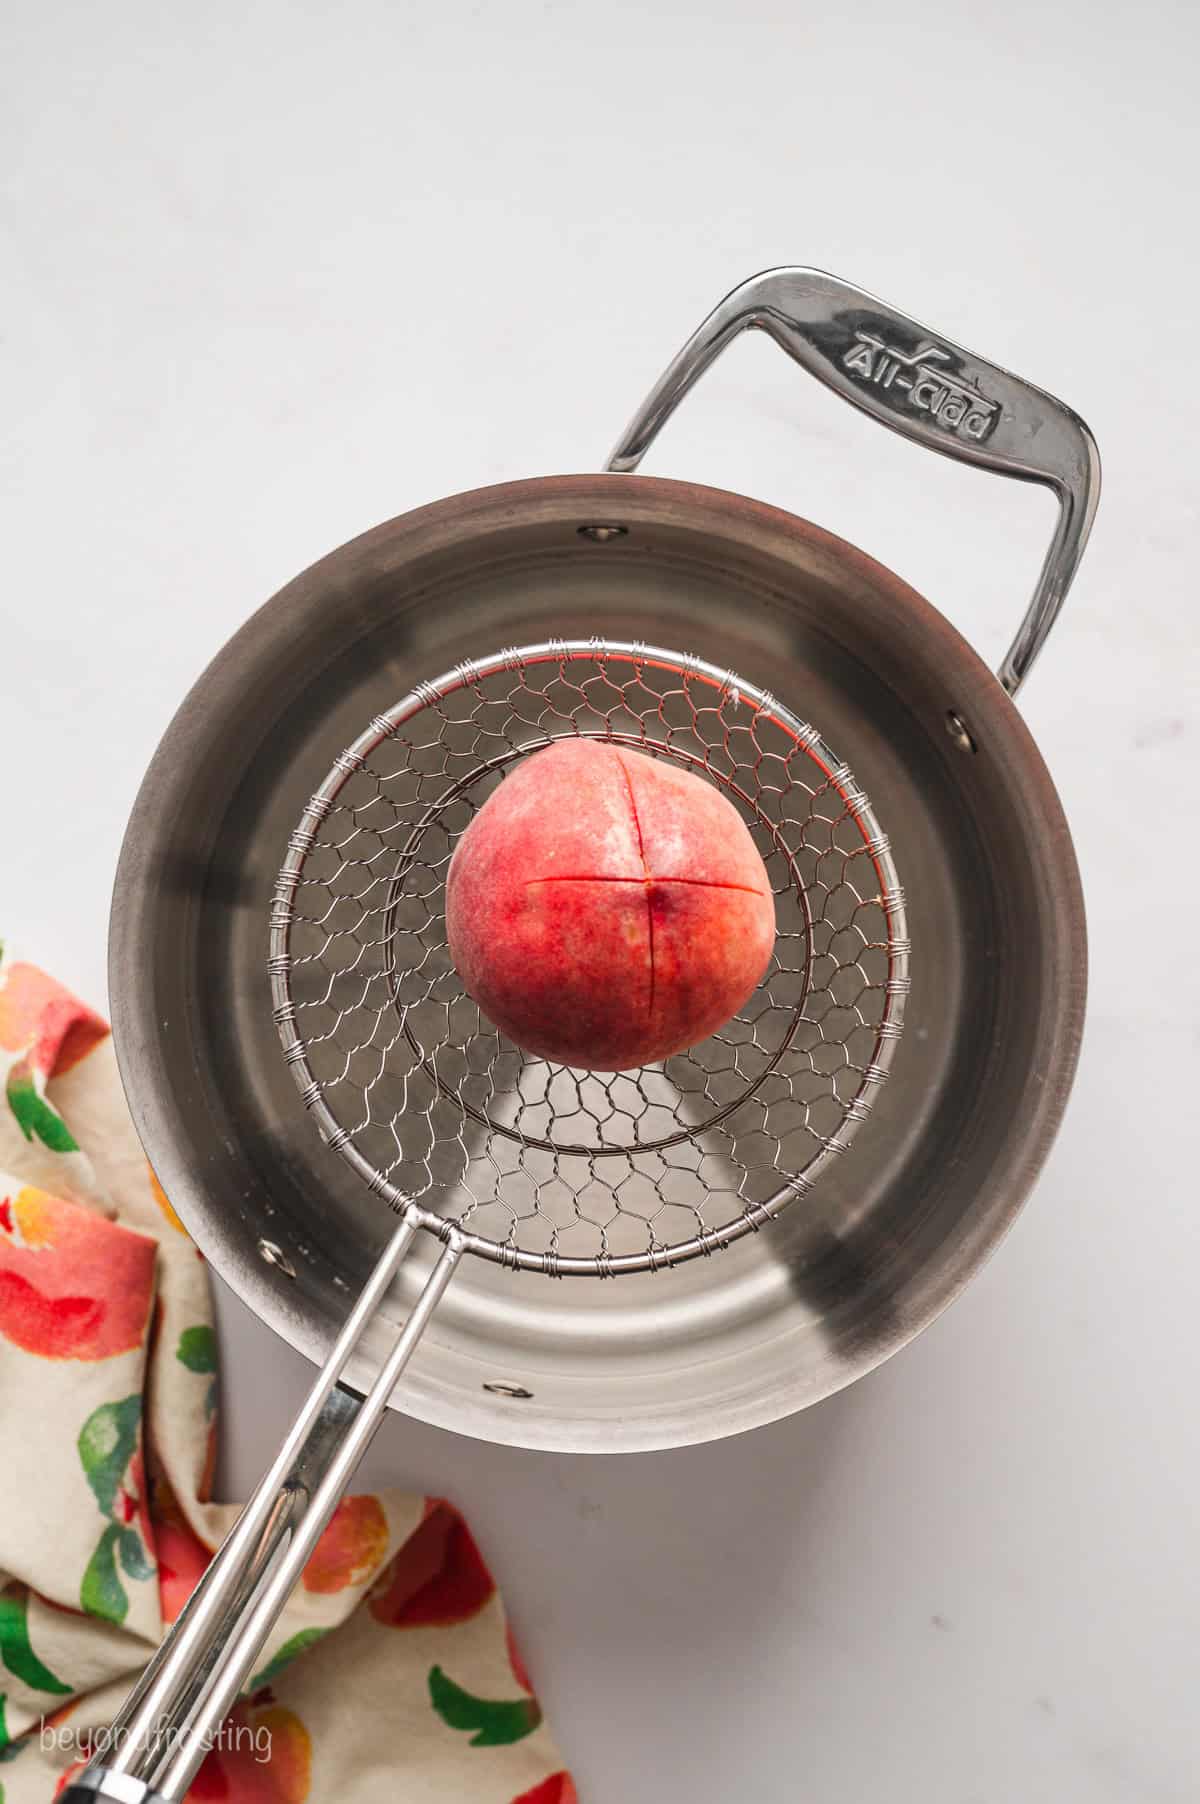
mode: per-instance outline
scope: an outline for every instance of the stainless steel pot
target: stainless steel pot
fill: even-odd
[[[413,685],[499,646],[562,638],[652,639],[738,671],[811,719],[850,762],[887,825],[906,887],[913,959],[905,1038],[853,1153],[767,1231],[667,1274],[612,1284],[547,1284],[541,1276],[467,1260],[392,1400],[394,1406],[450,1429],[526,1447],[616,1452],[702,1441],[764,1424],[830,1394],[895,1352],[951,1301],[1010,1226],[1047,1154],[1071,1085],[1084,1012],[1086,931],[1069,829],[1047,770],[1012,700],[1053,623],[1085,542],[1098,495],[1099,465],[1088,429],[1060,403],[831,276],[792,268],[758,276],[731,293],[674,361],[601,475],[546,477],[458,495],[379,526],[313,566],[265,605],[211,663],[170,725],[138,796],[118,870],[111,922],[111,987],[117,1050],[137,1129],[168,1195],[214,1268],[261,1317],[313,1360],[324,1357],[395,1224],[392,1217],[319,1142],[279,1053],[264,955],[271,892],[289,832],[335,752]],[[945,618],[891,572],[820,528],[736,494],[631,473],[666,416],[720,349],[744,327],[760,328],[850,403],[926,447],[1053,488],[1061,515],[1038,587],[997,680]],[[433,1257],[412,1257],[345,1371],[359,1390],[374,1378]]]

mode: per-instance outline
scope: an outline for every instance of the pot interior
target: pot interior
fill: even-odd
[[[406,692],[469,658],[554,637],[647,640],[730,668],[779,697],[851,765],[889,835],[909,914],[912,988],[892,1070],[851,1149],[772,1225],[706,1260],[611,1282],[546,1277],[465,1259],[394,1401],[434,1423],[520,1445],[624,1451],[703,1440],[770,1421],[836,1390],[909,1339],[955,1294],[1004,1231],[1027,1192],[1064,1106],[1078,1043],[1085,980],[1082,914],[1072,849],[1053,788],[1012,703],[954,630],[896,577],[819,529],[740,498],[656,478],[549,478],[452,499],[376,529],[312,568],[260,610],[202,677],[169,730],[139,796],[119,871],[112,924],[112,1007],[123,1074],[146,1150],[176,1207],[219,1272],[291,1342],[315,1357],[324,1351],[394,1224],[394,1216],[318,1139],[280,1054],[265,964],[269,902],[290,831],[338,752]],[[386,1312],[397,1323],[435,1253],[432,1240],[412,1256]],[[377,1321],[352,1380],[364,1384],[388,1337]]]

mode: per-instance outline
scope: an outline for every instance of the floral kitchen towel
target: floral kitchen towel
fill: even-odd
[[[216,1434],[217,1356],[205,1267],[144,1159],[125,1110],[106,1023],[40,970],[0,952],[0,1513],[0,1804],[46,1804],[84,1764],[150,1651],[176,1616],[237,1510],[210,1500]],[[386,1493],[345,1498],[326,1530],[246,1692],[200,1767],[188,1800],[243,1804],[376,1804],[384,1794],[417,1804],[577,1804],[576,1792],[549,1735],[490,1575],[460,1514],[444,1501]]]

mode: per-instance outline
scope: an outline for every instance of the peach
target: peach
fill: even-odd
[[[527,1052],[575,1068],[614,1072],[661,1060],[708,1037],[738,1012],[763,976],[775,941],[774,905],[765,868],[737,808],[710,783],[669,762],[597,740],[565,739],[519,763],[486,802],[455,848],[446,882],[446,922],[449,949],[466,989],[492,1023]]]

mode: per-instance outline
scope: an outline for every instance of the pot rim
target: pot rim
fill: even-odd
[[[738,1404],[726,1417],[710,1410],[689,1424],[674,1417],[621,1440],[623,1450],[698,1444],[767,1424],[841,1389],[881,1364],[930,1325],[959,1294],[1004,1238],[1028,1196],[1053,1142],[1069,1096],[1081,1042],[1086,990],[1086,931],[1081,884],[1069,830],[1057,792],[1031,733],[1000,683],[954,626],[902,578],[846,541],[778,507],[736,493],[665,477],[591,473],[528,478],[471,490],[427,504],[368,530],[314,563],[264,603],[223,646],[195,682],[166,729],[138,791],[124,836],[114,881],[109,934],[110,1007],[117,1060],[134,1124],[148,1159],[188,1232],[214,1269],[254,1313],[314,1363],[325,1356],[331,1339],[271,1266],[232,1257],[221,1208],[189,1168],[174,1138],[172,1098],[154,1081],[156,1025],[150,963],[138,955],[147,933],[156,824],[171,814],[215,696],[273,633],[280,614],[302,598],[339,585],[330,579],[381,544],[406,543],[407,556],[427,555],[474,532],[543,519],[633,520],[651,525],[666,511],[701,514],[707,528],[719,521],[734,540],[785,555],[789,545],[813,551],[908,620],[954,673],[955,688],[972,722],[983,728],[1020,794],[1033,858],[1038,859],[1051,897],[1049,958],[1059,976],[1048,1028],[1041,1042],[1040,1077],[1008,1156],[990,1176],[975,1233],[965,1235],[922,1305],[846,1360],[834,1383],[799,1401],[781,1386]],[[512,1410],[501,1415],[476,1403],[410,1382],[403,1386],[392,1406],[442,1428],[520,1447],[578,1451],[609,1451],[603,1424],[589,1424],[584,1439],[564,1421],[557,1432]],[[369,1383],[372,1366],[360,1354],[346,1374],[351,1384]]]

